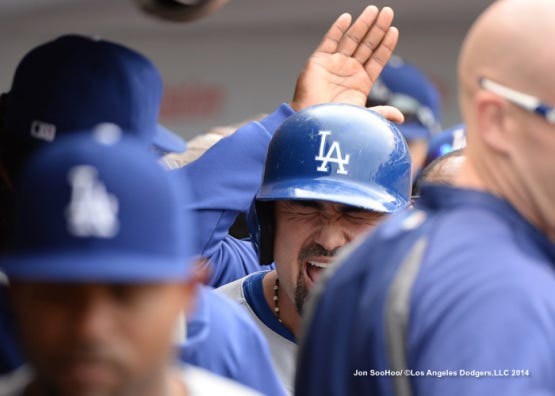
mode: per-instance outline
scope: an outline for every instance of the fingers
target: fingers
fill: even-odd
[[[336,52],[339,42],[347,30],[351,22],[352,18],[350,14],[346,13],[340,15],[336,21],[332,25],[328,31],[319,45],[316,51],[319,52],[332,53]]]
[[[392,9],[388,7],[384,7],[377,16],[374,23],[369,30],[367,29],[367,34],[359,40],[360,45],[356,49],[353,55],[354,58],[362,64],[366,63],[380,47],[388,32],[392,24],[394,14]]]
[[[376,20],[381,14],[376,6],[367,6],[350,28],[343,35],[340,40],[336,51],[350,57],[355,53],[361,42],[363,42],[369,30],[373,30],[372,27],[375,24]]]
[[[332,25],[317,48],[317,52],[334,53],[340,53],[349,57],[354,57],[360,64],[367,64],[375,55],[379,55],[378,64],[383,60],[387,62],[396,44],[398,36],[398,31],[392,32],[391,27],[394,14],[392,8],[384,7],[380,12],[377,7],[372,5],[367,7],[361,14],[353,24],[349,27],[352,19],[351,15],[347,13],[341,15]],[[386,47],[382,48],[385,43]]]
[[[384,67],[390,58],[396,46],[399,35],[398,29],[394,27],[390,27],[386,33],[382,41],[369,58],[364,65],[365,69],[373,84],[375,82]]]
[[[381,115],[388,120],[395,123],[402,124],[404,121],[404,117],[400,110],[395,107],[391,106],[375,106],[368,108],[371,110],[376,112]]]

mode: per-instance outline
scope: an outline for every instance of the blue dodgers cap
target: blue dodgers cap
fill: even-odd
[[[185,144],[181,138],[159,125],[157,121],[162,97],[162,80],[157,68],[144,56],[124,46],[107,41],[76,35],[65,35],[37,47],[26,54],[17,67],[6,105],[5,127],[8,141],[23,151],[42,143],[52,141],[62,134],[72,131],[91,128],[100,123],[108,122],[118,125],[126,132],[134,133],[163,152],[181,152],[185,150]]]
[[[453,151],[466,147],[466,133],[464,124],[458,124],[451,127],[432,137],[429,142],[428,149],[424,165],[425,167],[438,158]]]
[[[114,124],[106,124],[92,132],[74,133],[61,139],[54,145],[48,145],[38,150],[28,162],[17,190],[16,224],[14,238],[7,256],[0,261],[0,266],[9,279],[73,282],[157,282],[185,280],[189,277],[192,259],[197,249],[192,233],[196,230],[193,211],[182,208],[183,201],[190,202],[190,188],[186,188],[159,164],[156,157],[135,137],[121,134]]]
[[[392,58],[382,71],[379,78],[368,95],[367,106],[383,105],[387,104],[398,108],[405,115],[405,122],[398,127],[408,141],[427,139],[432,135],[440,131],[441,101],[438,89],[420,70],[397,56]]]

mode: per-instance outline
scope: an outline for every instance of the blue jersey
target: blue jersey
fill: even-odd
[[[191,183],[194,201],[192,207],[197,213],[199,226],[197,232],[202,256],[210,259],[212,272],[210,285],[217,287],[243,277],[248,274],[273,267],[260,267],[257,256],[249,241],[236,239],[230,236],[228,232],[239,213],[247,211],[260,186],[267,149],[273,134],[281,123],[294,112],[288,105],[284,104],[260,122],[252,122],[238,129],[235,133],[221,140],[198,159],[184,167],[173,171],[178,178],[183,173]]]
[[[301,345],[296,383],[297,394],[302,395],[546,395],[555,393],[555,349],[552,344],[555,337],[555,245],[505,201],[484,192],[436,186],[425,186],[417,207],[394,216],[382,225],[327,275],[326,286],[320,285],[307,315],[308,320]]]
[[[187,317],[187,338],[185,344],[180,347],[179,357],[182,361],[208,370],[241,383],[266,395],[286,395],[285,390],[278,379],[270,356],[270,352],[264,336],[245,311],[239,305],[217,292],[207,287],[199,288],[197,305],[194,312]]]

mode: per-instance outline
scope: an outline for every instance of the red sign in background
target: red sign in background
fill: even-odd
[[[160,116],[161,120],[171,121],[173,120],[186,119],[198,121],[205,119],[214,118],[223,112],[227,94],[226,87],[220,84],[198,83],[183,83],[178,85],[164,86],[164,94],[161,106]]]

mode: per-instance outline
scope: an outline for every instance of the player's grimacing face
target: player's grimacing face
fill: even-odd
[[[176,322],[182,309],[188,309],[194,288],[187,284],[107,284],[28,283],[14,283],[11,289],[14,309],[17,317],[24,349],[28,359],[35,369],[39,386],[54,394],[62,396],[71,395],[113,395],[147,388],[163,373],[170,359],[172,340]]]
[[[287,201],[276,201],[274,210],[275,218],[274,257],[280,282],[280,286],[291,300],[295,302],[297,309],[300,313],[307,294],[319,277],[324,269],[331,263],[337,251],[355,238],[375,227],[379,221],[383,218],[383,214],[369,211],[350,206],[323,201],[285,200]]]

